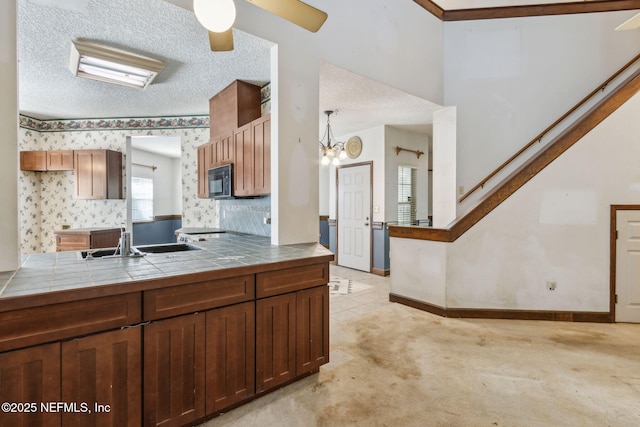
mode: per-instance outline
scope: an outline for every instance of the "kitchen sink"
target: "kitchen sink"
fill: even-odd
[[[119,252],[119,248],[107,248],[105,249],[90,250],[84,251],[80,251],[80,255],[82,259],[105,258],[120,258],[122,257]],[[135,249],[133,249],[131,254],[127,257],[140,257],[144,255]]]
[[[143,253],[154,253],[152,254],[165,253],[178,252],[195,250],[199,250],[202,248],[184,243],[174,243],[170,244],[149,245],[145,246],[137,246],[134,248]]]

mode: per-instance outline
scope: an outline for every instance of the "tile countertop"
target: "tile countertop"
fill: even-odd
[[[191,244],[202,249],[189,251],[157,254],[147,254],[143,257],[131,258],[112,258],[84,260],[79,257],[79,252],[61,252],[25,255],[20,270],[0,273],[0,312],[4,303],[16,302],[16,297],[22,297],[47,294],[60,291],[79,290],[117,284],[139,284],[143,290],[145,282],[151,279],[164,279],[181,275],[224,270],[252,266],[259,266],[309,258],[327,257],[328,260],[333,259],[333,254],[322,246],[316,243],[277,246],[271,244],[270,238],[260,236],[225,233],[218,238]]]

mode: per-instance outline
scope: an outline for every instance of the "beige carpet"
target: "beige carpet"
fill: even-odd
[[[527,426],[640,426],[640,325],[446,319],[396,304],[390,305],[346,322],[331,322],[331,362],[321,368],[321,372],[212,420],[206,426]]]

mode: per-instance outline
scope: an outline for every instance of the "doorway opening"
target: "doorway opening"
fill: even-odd
[[[182,181],[181,138],[176,135],[150,135],[146,136],[132,136],[127,139],[127,155],[126,164],[127,229],[131,231],[133,245],[141,245],[171,243],[176,242],[175,230],[182,228]]]

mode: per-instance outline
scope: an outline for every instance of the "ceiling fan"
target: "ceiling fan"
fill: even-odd
[[[208,30],[211,50],[215,52],[234,50],[232,27],[236,14],[234,0],[193,0],[193,8],[198,21]],[[250,3],[312,32],[317,32],[327,19],[328,14],[299,0],[245,0]]]
[[[622,31],[635,29],[639,27],[640,27],[640,13],[639,13],[634,16],[617,27],[616,27],[615,31]]]

